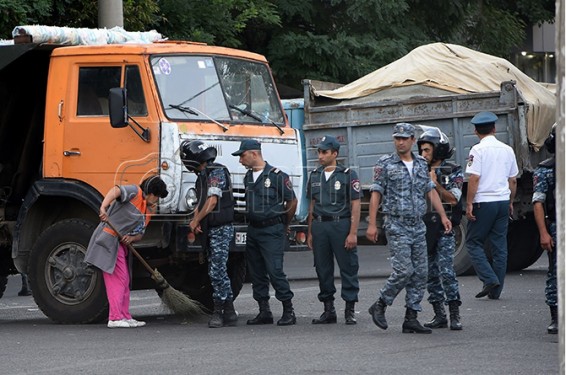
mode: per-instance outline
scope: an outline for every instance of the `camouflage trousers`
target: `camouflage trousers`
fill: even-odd
[[[557,256],[556,251],[557,227],[555,222],[550,224],[549,228],[549,232],[556,246],[548,254],[549,263],[547,275],[545,292],[546,300],[546,304],[549,306],[558,306],[557,287],[557,281],[556,262]]]
[[[218,301],[224,301],[227,299],[233,299],[233,295],[230,281],[227,270],[227,266],[230,244],[234,236],[234,229],[232,225],[225,225],[208,229],[208,236],[209,243],[208,250],[208,272],[213,290],[213,300]]]
[[[416,219],[412,221],[408,220],[397,220],[387,217],[385,223],[385,230],[391,255],[390,259],[392,268],[392,272],[387,281],[385,286],[380,290],[380,297],[384,300],[387,305],[391,305],[398,294],[404,289],[406,290],[405,303],[405,307],[417,311],[422,311],[420,303],[423,299],[426,286],[427,276],[427,248],[425,235],[426,231],[426,226],[422,220]]]
[[[459,289],[454,268],[454,264],[455,238],[453,230],[449,235],[441,234],[433,251],[429,252],[428,257],[428,274],[427,289],[429,294],[428,301],[432,304],[438,302],[460,301]]]

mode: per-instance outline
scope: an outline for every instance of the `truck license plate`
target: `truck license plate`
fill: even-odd
[[[247,233],[243,232],[236,232],[236,236],[235,241],[237,245],[245,245],[246,243],[246,237]]]

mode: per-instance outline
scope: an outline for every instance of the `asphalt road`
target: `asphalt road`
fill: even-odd
[[[55,325],[38,310],[31,297],[17,297],[21,279],[17,276],[10,277],[7,290],[0,302],[1,374],[102,374],[111,373],[134,374],[344,374],[557,374],[559,370],[558,336],[545,333],[550,317],[544,301],[544,290],[546,261],[544,257],[526,271],[508,274],[501,300],[475,299],[474,295],[481,289],[481,282],[474,276],[459,277],[464,331],[436,330],[430,335],[402,334],[401,328],[404,312],[404,291],[386,312],[390,328],[384,332],[373,324],[367,310],[389,273],[388,252],[386,247],[361,247],[360,252],[360,269],[361,281],[360,302],[356,306],[358,325],[346,326],[343,321],[343,301],[337,301],[339,324],[323,326],[313,325],[309,321],[321,313],[322,306],[316,299],[318,287],[310,253],[288,253],[285,265],[295,296],[294,300],[298,324],[290,327],[266,326],[246,326],[245,321],[256,315],[256,303],[252,300],[250,284],[246,284],[235,304],[240,314],[238,327],[208,329],[205,319],[199,322],[187,322],[163,311],[156,293],[152,291],[136,291],[132,293],[132,312],[135,317],[149,322],[145,328],[108,330],[105,325]],[[425,302],[419,317],[422,323],[432,317],[431,306]],[[281,304],[272,298],[270,304],[277,320],[281,314]]]

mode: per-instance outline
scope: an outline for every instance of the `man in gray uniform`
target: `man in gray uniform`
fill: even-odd
[[[241,142],[239,150],[231,154],[239,157],[240,163],[248,169],[244,179],[247,215],[249,222],[246,243],[246,257],[252,281],[253,297],[258,303],[260,312],[255,318],[247,321],[248,325],[273,324],[273,318],[269,305],[269,281],[275,290],[275,297],[283,303],[283,314],[277,325],[283,326],[296,324],[296,320],[292,302],[293,294],[283,268],[284,250],[286,246],[288,227],[295,213],[297,202],[289,176],[283,172],[264,161],[261,151],[261,144],[257,141],[250,138]]]
[[[357,251],[357,231],[360,213],[360,183],[356,172],[336,163],[340,145],[333,136],[325,136],[317,146],[320,167],[311,172],[307,186],[307,196],[310,200],[309,215],[309,228],[307,240],[307,244],[313,251],[316,270],[319,280],[320,292],[317,297],[324,305],[324,311],[320,317],[312,320],[312,324],[321,324],[336,323],[337,319],[334,303],[334,294],[336,290],[334,283],[334,256],[341,271],[342,289],[341,294],[346,303],[345,310],[345,322],[350,325],[356,324],[355,313],[355,304],[358,300],[359,285],[358,274],[359,265]]]
[[[422,219],[427,210],[426,197],[431,201],[433,207],[440,216],[445,232],[452,230],[451,222],[446,215],[428,172],[428,166],[425,159],[413,153],[411,149],[415,142],[415,130],[413,125],[406,123],[395,124],[393,136],[396,152],[380,157],[374,169],[374,180],[371,189],[369,220],[366,236],[370,241],[376,242],[379,234],[376,224],[379,204],[383,201],[382,211],[385,216],[384,225],[391,255],[391,263],[393,271],[379,294],[379,299],[368,309],[375,324],[384,330],[388,327],[385,315],[386,306],[390,306],[402,289],[406,289],[406,312],[402,333],[432,333],[431,329],[423,327],[417,320],[417,313],[422,310],[420,303],[424,295],[427,278],[427,266],[426,227]]]

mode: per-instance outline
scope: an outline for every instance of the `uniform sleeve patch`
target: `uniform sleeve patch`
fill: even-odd
[[[373,179],[374,181],[378,179],[381,175],[383,170],[383,167],[379,165],[377,165],[374,167],[373,174]]]
[[[293,185],[291,179],[287,177],[285,180],[285,185],[288,190],[292,190],[293,189]]]
[[[352,189],[357,192],[360,192],[360,181],[357,179],[351,181]]]
[[[469,157],[467,159],[467,166],[470,167],[471,167],[473,163],[474,157],[473,155],[469,155]]]

